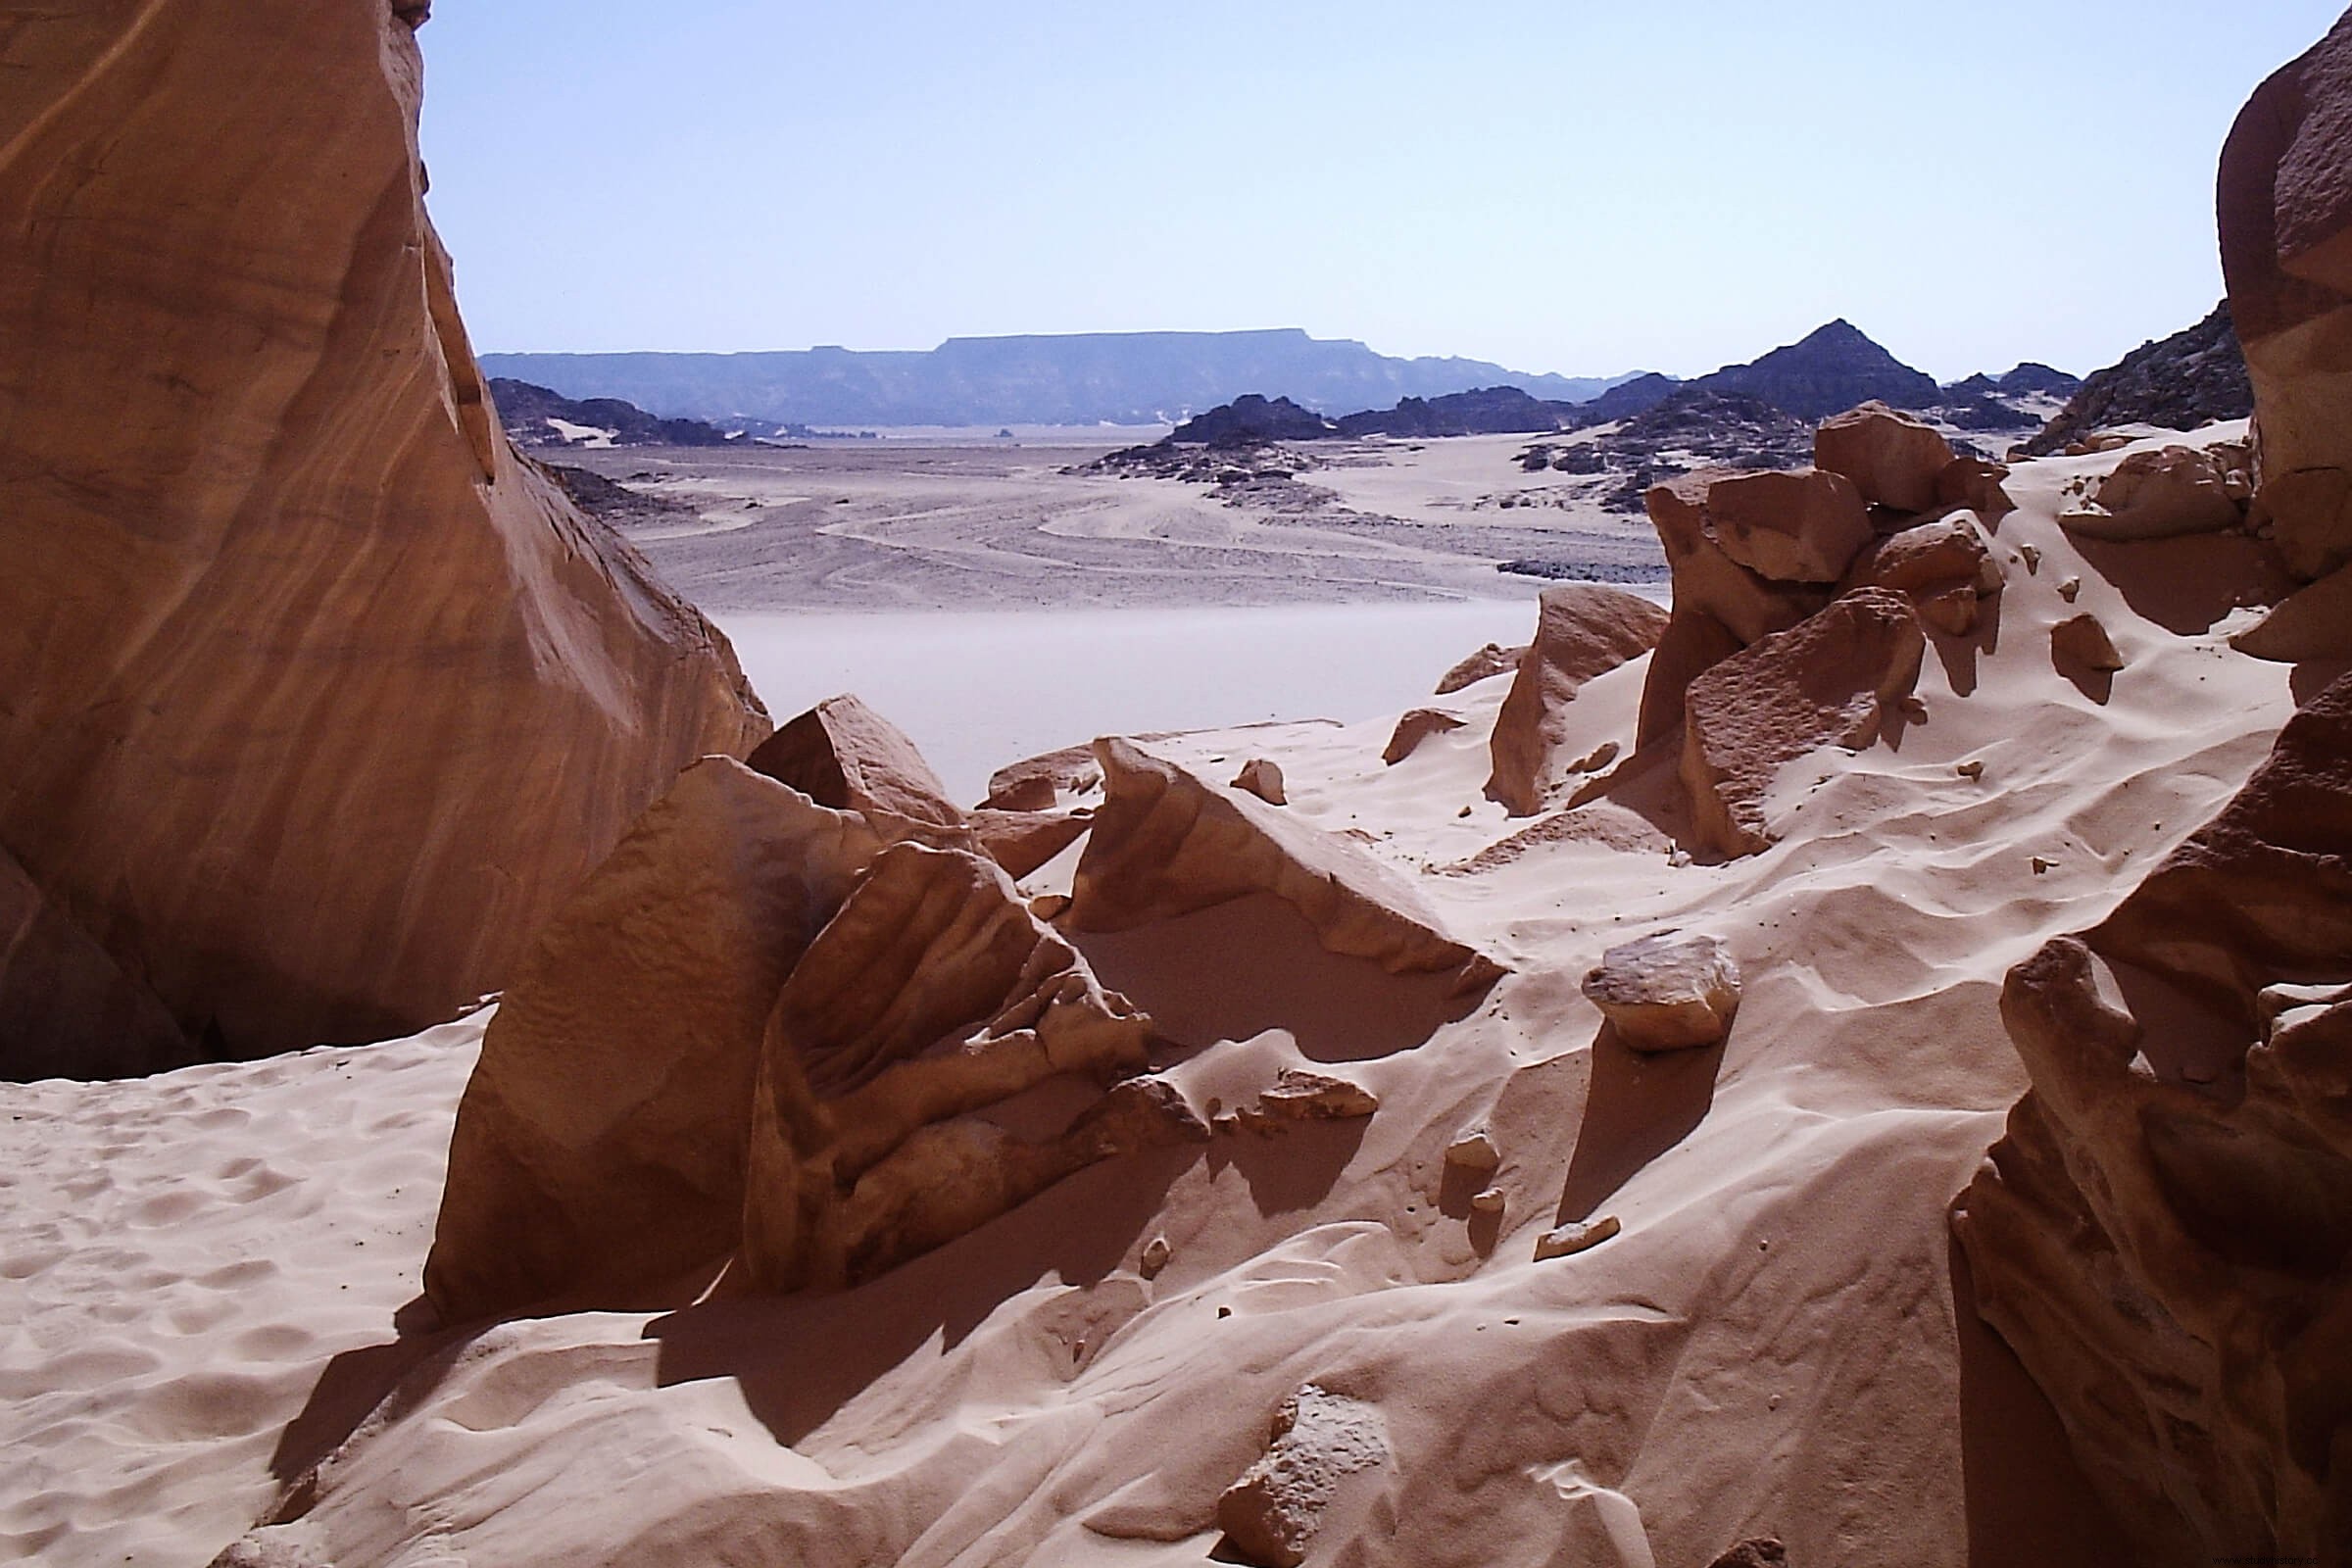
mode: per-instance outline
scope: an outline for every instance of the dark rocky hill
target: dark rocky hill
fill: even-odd
[[[1937,407],[1944,394],[1933,377],[1904,365],[1850,323],[1840,318],[1819,329],[1796,344],[1778,349],[1749,364],[1726,368],[1689,384],[1711,392],[1755,398],[1796,417],[1818,420],[1875,399],[1895,408],[1917,410]]]
[[[2045,456],[2097,429],[2136,423],[2187,430],[2215,421],[2246,417],[2254,412],[2252,388],[2227,302],[2194,327],[2135,350],[2117,365],[2089,376],[2060,415],[2023,449],[2031,456]]]
[[[491,378],[489,385],[507,433],[516,444],[528,447],[583,446],[590,438],[567,434],[560,425],[610,433],[611,445],[714,446],[726,443],[728,435],[701,420],[658,417],[629,403],[609,398],[570,400],[545,387],[508,378]]]
[[[1340,433],[1333,422],[1284,397],[1272,399],[1250,393],[1184,422],[1167,439],[1168,444],[1195,445],[1229,448],[1286,440],[1319,439]]]
[[[1419,438],[1496,433],[1539,433],[1558,430],[1576,423],[1588,405],[1538,399],[1519,387],[1497,386],[1428,399],[1404,398],[1393,410],[1369,411],[1346,416],[1337,422],[1340,434],[1351,437],[1373,434]]]

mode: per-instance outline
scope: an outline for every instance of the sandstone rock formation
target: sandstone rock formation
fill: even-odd
[[[948,800],[946,788],[906,734],[852,694],[830,698],[782,726],[746,759],[753,769],[788,785],[823,807],[859,812],[884,837],[898,839],[963,827],[963,813]]]
[[[1430,709],[1414,709],[1401,715],[1382,755],[1384,763],[1393,766],[1406,760],[1430,737],[1464,728],[1464,720],[1449,713]]]
[[[1304,824],[1250,797],[1223,790],[1121,738],[1095,745],[1107,789],[1076,874],[1068,919],[1077,931],[1126,931],[1257,893],[1268,893],[1297,908],[1329,952],[1372,959],[1390,973],[1451,973],[1464,992],[1490,983],[1503,972],[1492,959],[1445,934],[1442,923],[1401,877],[1337,835]]]
[[[1974,1271],[1980,1308],[2057,1406],[2082,1467],[2151,1565],[2189,1565],[2230,1554],[2326,1561],[2352,1534],[2352,682],[2338,681],[2286,725],[2272,757],[2230,805],[2084,939],[2058,939],[2009,976],[2002,1012],[2034,1082],[1955,1217]]]
[[[2062,514],[2061,521],[2069,531],[2087,538],[2116,541],[2147,540],[2220,531],[2243,522],[2244,474],[2233,475],[2205,448],[2170,445],[2157,450],[2132,453],[2097,485],[2094,506],[2077,508]]]
[[[860,817],[827,808],[724,758],[691,767],[646,814],[545,931],[494,1018],[460,1108],[425,1291],[447,1321],[495,1312],[566,1291],[625,1295],[729,1251],[740,1233],[752,1102],[766,1017],[791,968],[882,847]]]
[[[1264,1134],[1285,1123],[1359,1119],[1373,1115],[1379,1109],[1379,1100],[1373,1093],[1353,1081],[1296,1068],[1284,1068],[1273,1085],[1260,1092],[1251,1105],[1241,1110],[1236,1119],[1240,1127]]]
[[[1062,1075],[1082,1075],[1108,1090],[1146,1067],[1150,1021],[1097,983],[1076,951],[1029,913],[1002,870],[976,856],[905,843],[886,849],[792,970],[765,1023],[752,1115],[743,1231],[745,1261],[753,1284],[773,1291],[859,1282],[965,1232],[1095,1159],[1205,1135],[1205,1130],[1165,1084],[1127,1083],[1049,1139],[1026,1142],[970,1115]]]
[[[1070,747],[1010,764],[993,773],[984,808],[1014,811],[1036,811],[1054,808],[1062,793],[1083,793],[1101,787],[1101,771],[1090,744]]]
[[[1873,401],[1827,419],[1815,432],[1815,466],[1851,480],[1866,502],[1912,514],[1929,512],[1939,504],[1939,482],[1955,459],[1947,439],[1923,421]]]
[[[1970,516],[1959,515],[1922,524],[1876,541],[1856,559],[1845,587],[1879,587],[1905,594],[1924,620],[1952,635],[1965,636],[1976,629],[1982,602],[2004,587],[2004,575],[1980,528]]]
[[[1873,535],[1872,523],[1860,490],[1840,474],[1817,469],[1739,473],[1717,479],[1706,491],[1706,512],[1717,544],[1733,561],[1777,583],[1835,584]]]
[[[1606,951],[1602,962],[1586,975],[1582,993],[1599,1008],[1624,1044],[1637,1051],[1655,1053],[1713,1046],[1727,1037],[1738,1012],[1743,983],[1740,966],[1717,938],[1666,930]]]
[[[2253,386],[2261,486],[2256,507],[2267,515],[2282,551],[2306,577],[2326,579],[2352,569],[2352,509],[2344,505],[2352,490],[2352,199],[2341,172],[2352,153],[2352,16],[2346,17],[2313,50],[2267,80],[2239,116],[2224,150],[2218,183],[2222,253],[2233,318]],[[2324,628],[2305,618],[2311,634],[2286,653],[2289,658],[2340,657],[2352,651],[2352,623]],[[2272,648],[2286,640],[2275,630]]]
[[[55,1077],[129,1076],[186,1065],[196,1057],[196,1048],[154,995],[122,972],[117,962],[47,898],[5,851],[0,849],[0,1075],[19,1081]]]
[[[263,0],[232,8],[77,8],[12,27],[10,88],[0,112],[0,841],[43,894],[211,1054],[246,1054],[411,1033],[510,980],[535,933],[682,765],[705,753],[748,751],[767,730],[720,634],[658,584],[633,551],[581,515],[503,438],[455,308],[449,264],[425,217],[416,136],[421,66],[411,24],[385,4]]]
[[[1496,718],[1491,742],[1493,771],[1484,793],[1516,816],[1539,812],[1560,743],[1565,710],[1585,683],[1653,650],[1666,630],[1670,614],[1650,601],[1618,589],[1589,584],[1562,584],[1546,588],[1542,594],[1536,638],[1520,660],[1511,688]]]
[[[1824,745],[1857,749],[1876,740],[1890,704],[1913,689],[1926,645],[1918,619],[1901,598],[1884,589],[1866,588],[1848,594],[1790,631],[1772,635],[1717,665],[1690,685],[1682,776],[1691,798],[1697,842],[1727,855],[1759,852],[1772,842],[1761,805],[1781,764]]]
[[[1527,648],[1505,648],[1491,642],[1457,663],[1442,677],[1435,690],[1435,696],[1452,695],[1479,681],[1516,670]]]
[[[1386,1428],[1377,1406],[1337,1395],[1309,1383],[1286,1399],[1275,1415],[1268,1451],[1219,1498],[1216,1521],[1244,1561],[1267,1568],[1299,1568],[1323,1520],[1347,1477],[1384,1465],[1390,1457]]]

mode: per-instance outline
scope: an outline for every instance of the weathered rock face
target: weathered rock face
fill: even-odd
[[[1648,600],[1622,590],[1588,584],[1561,584],[1543,591],[1536,639],[1521,659],[1512,686],[1497,716],[1491,741],[1493,771],[1485,793],[1514,815],[1531,815],[1541,809],[1545,787],[1551,782],[1567,707],[1585,683],[1653,650],[1666,631],[1669,612]]]
[[[948,798],[946,788],[912,743],[903,732],[852,694],[830,698],[782,726],[746,759],[752,768],[792,787],[823,807],[859,812],[871,825],[892,839],[923,835],[927,830],[962,828],[963,814]]]
[[[2245,474],[2232,475],[2214,455],[2201,448],[2176,445],[2132,454],[2098,484],[2094,506],[2068,511],[2060,519],[2069,531],[2089,538],[2116,541],[2135,541],[2222,531],[2244,522]]]
[[[1741,473],[1720,478],[1709,487],[1705,507],[1717,544],[1733,561],[1775,582],[1821,584],[1837,583],[1874,532],[1861,491],[1842,475],[1818,469]]]
[[[2245,790],[2085,939],[2057,940],[2009,977],[2002,1012],[2034,1082],[1955,1218],[1974,1269],[1980,1308],[2054,1401],[2082,1466],[2151,1564],[2187,1565],[2236,1553],[2328,1562],[2352,1535],[2352,682],[2339,681],[2294,718]]]
[[[861,1281],[977,1225],[1104,1155],[1207,1136],[1206,1130],[1165,1084],[1125,1083],[1145,1068],[1151,1021],[1098,985],[1075,950],[1028,913],[1003,870],[972,855],[901,843],[885,851],[791,972],[766,1022],[753,1115],[743,1230],[745,1258],[752,1282],[771,1291]],[[1028,1143],[970,1115],[1062,1075],[1081,1075],[1111,1091],[1054,1137]]]
[[[2231,309],[2254,390],[2261,486],[2257,507],[2269,516],[2282,550],[2309,576],[2344,571],[2352,553],[2352,511],[2342,504],[2352,481],[2352,192],[2341,172],[2352,158],[2352,17],[2345,18],[2315,49],[2263,83],[2240,116],[2224,150],[2218,185],[2222,250]],[[2352,626],[2343,626],[2297,657],[2336,656],[2352,651]]]
[[[1948,441],[1930,425],[1878,402],[1870,402],[1824,421],[1815,435],[1816,467],[1850,479],[1867,502],[1913,514],[1928,512],[1938,504],[1938,482],[1955,459]]]
[[[682,766],[702,754],[748,751],[767,730],[721,636],[659,585],[634,552],[575,511],[501,435],[454,306],[448,263],[424,215],[416,134],[421,66],[411,26],[383,3],[262,0],[230,8],[78,7],[12,28],[10,85],[0,115],[0,840],[49,900],[169,1008],[183,1032],[236,1054],[410,1033],[509,980],[538,929]]]
[[[482,1055],[461,1103],[425,1291],[448,1321],[471,1317],[574,1290],[625,1295],[729,1251],[739,1236],[753,1094],[767,1016],[787,974],[882,847],[861,818],[832,810],[723,758],[691,767],[641,820],[544,933],[486,1032]]]
[[[1720,853],[1736,855],[1759,852],[1772,842],[1762,812],[1763,801],[1782,763],[1821,746],[1862,747],[1876,739],[1889,704],[1913,688],[1924,657],[1925,638],[1917,618],[1902,598],[1884,589],[1866,588],[1848,594],[1789,632],[1775,634],[1718,664],[1690,685],[1682,776],[1691,798],[1697,839]]]
[[[1107,791],[1076,874],[1068,920],[1077,931],[1128,931],[1257,893],[1269,893],[1299,911],[1328,952],[1374,960],[1391,974],[1451,973],[1465,991],[1491,982],[1503,972],[1493,960],[1445,934],[1441,922],[1404,879],[1344,840],[1244,795],[1216,788],[1186,769],[1116,738],[1096,742]]]
[[[196,1058],[196,1049],[158,999],[132,979],[69,917],[52,904],[5,850],[0,850],[0,1072],[12,1079],[129,1076],[185,1065]]]
[[[1285,1400],[1274,1419],[1268,1451],[1220,1497],[1216,1520],[1243,1560],[1266,1568],[1299,1568],[1324,1518],[1348,1477],[1379,1467],[1389,1460],[1387,1433],[1378,1407],[1308,1384]]]
[[[1666,931],[1609,950],[1584,980],[1582,990],[1610,1022],[1626,1045],[1641,1052],[1664,1052],[1710,1046],[1725,1039],[1737,1014],[1743,981],[1738,963],[1716,938]]]

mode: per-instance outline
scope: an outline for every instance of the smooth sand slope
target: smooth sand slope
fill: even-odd
[[[1201,1563],[1217,1547],[1216,1498],[1264,1449],[1276,1406],[1307,1382],[1371,1408],[1390,1457],[1344,1480],[1309,1559],[1320,1564],[1699,1568],[1741,1536],[1777,1534],[1803,1567],[2116,1562],[2037,1395],[1975,1321],[1951,1270],[1946,1216],[2026,1083],[1994,1006],[2002,973],[2051,936],[2092,923],[2242,783],[2294,705],[2291,670],[2233,654],[2216,630],[2233,592],[2227,541],[2082,552],[2054,522],[2067,479],[2114,466],[2112,454],[2020,468],[1996,539],[2010,580],[1989,634],[1935,641],[1919,687],[1925,713],[1860,757],[1819,752],[1784,767],[1766,812],[1778,846],[1723,865],[1675,857],[1671,767],[1554,827],[1548,841],[1460,867],[1518,828],[1480,796],[1504,677],[1444,701],[1468,722],[1387,768],[1388,720],[1198,735],[1157,749],[1222,778],[1252,755],[1280,761],[1298,817],[1358,835],[1513,974],[1470,1007],[1320,950],[1278,911],[1244,903],[1084,946],[1103,979],[1154,1013],[1188,1057],[1173,1074],[1200,1110],[1246,1106],[1288,1065],[1345,1076],[1380,1097],[1370,1119],[1304,1124],[1096,1167],[986,1228],[850,1294],[399,1332],[433,1221],[440,1151],[478,1032],[463,1023],[404,1043],[111,1086],[0,1088],[6,1110],[0,1543],[50,1564],[203,1565],[288,1486],[282,1524],[240,1548],[249,1562],[376,1565]],[[1576,981],[1615,942],[1667,926],[1722,937],[1748,976],[1729,1044],[1677,1057],[1639,1058],[1603,1030]],[[1646,660],[1588,684],[1569,710],[1567,751],[1632,741]],[[2109,682],[2054,669],[2049,628],[2095,612],[2130,663]],[[1479,1128],[1500,1149],[1501,1214],[1478,1214],[1445,1149]],[[1623,1234],[1579,1255],[1535,1262],[1536,1240],[1558,1222],[1606,1216]],[[1067,855],[1028,885],[1067,885]]]

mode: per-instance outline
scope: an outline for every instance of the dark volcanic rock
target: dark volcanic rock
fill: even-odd
[[[2037,362],[2024,362],[1997,380],[1997,391],[2008,396],[2047,395],[2071,397],[2084,385],[2082,378]]]
[[[514,379],[492,378],[488,383],[508,436],[519,445],[530,447],[564,447],[583,444],[581,439],[565,435],[555,422],[609,432],[612,446],[713,446],[727,443],[727,434],[701,420],[658,417],[629,403],[609,398],[580,401],[568,399],[545,387]]]
[[[1428,399],[1406,398],[1390,411],[1370,411],[1347,416],[1338,421],[1339,433],[1351,437],[1373,434],[1423,438],[1493,433],[1531,433],[1554,431],[1579,423],[1587,406],[1539,400],[1518,387],[1498,386]]]
[[[1582,426],[1627,419],[1654,408],[1675,393],[1682,383],[1672,377],[1653,372],[1639,376],[1615,387],[1579,407],[1576,423]]]
[[[1941,402],[1941,390],[1933,378],[1908,367],[1842,318],[1822,327],[1797,344],[1778,349],[1749,365],[1728,367],[1690,384],[1695,389],[1753,397],[1799,418],[1816,420],[1875,399],[1897,409],[1928,409]]]
[[[1259,394],[1249,394],[1198,416],[1178,426],[1167,440],[1175,444],[1236,447],[1284,440],[1319,439],[1339,433],[1333,422],[1284,398],[1269,400]]]
[[[2215,421],[2248,417],[2254,411],[2253,391],[2227,303],[2196,326],[2134,351],[2116,366],[2092,374],[2056,418],[2022,449],[2028,456],[2046,456],[2098,429],[2136,423],[2188,431]]]

